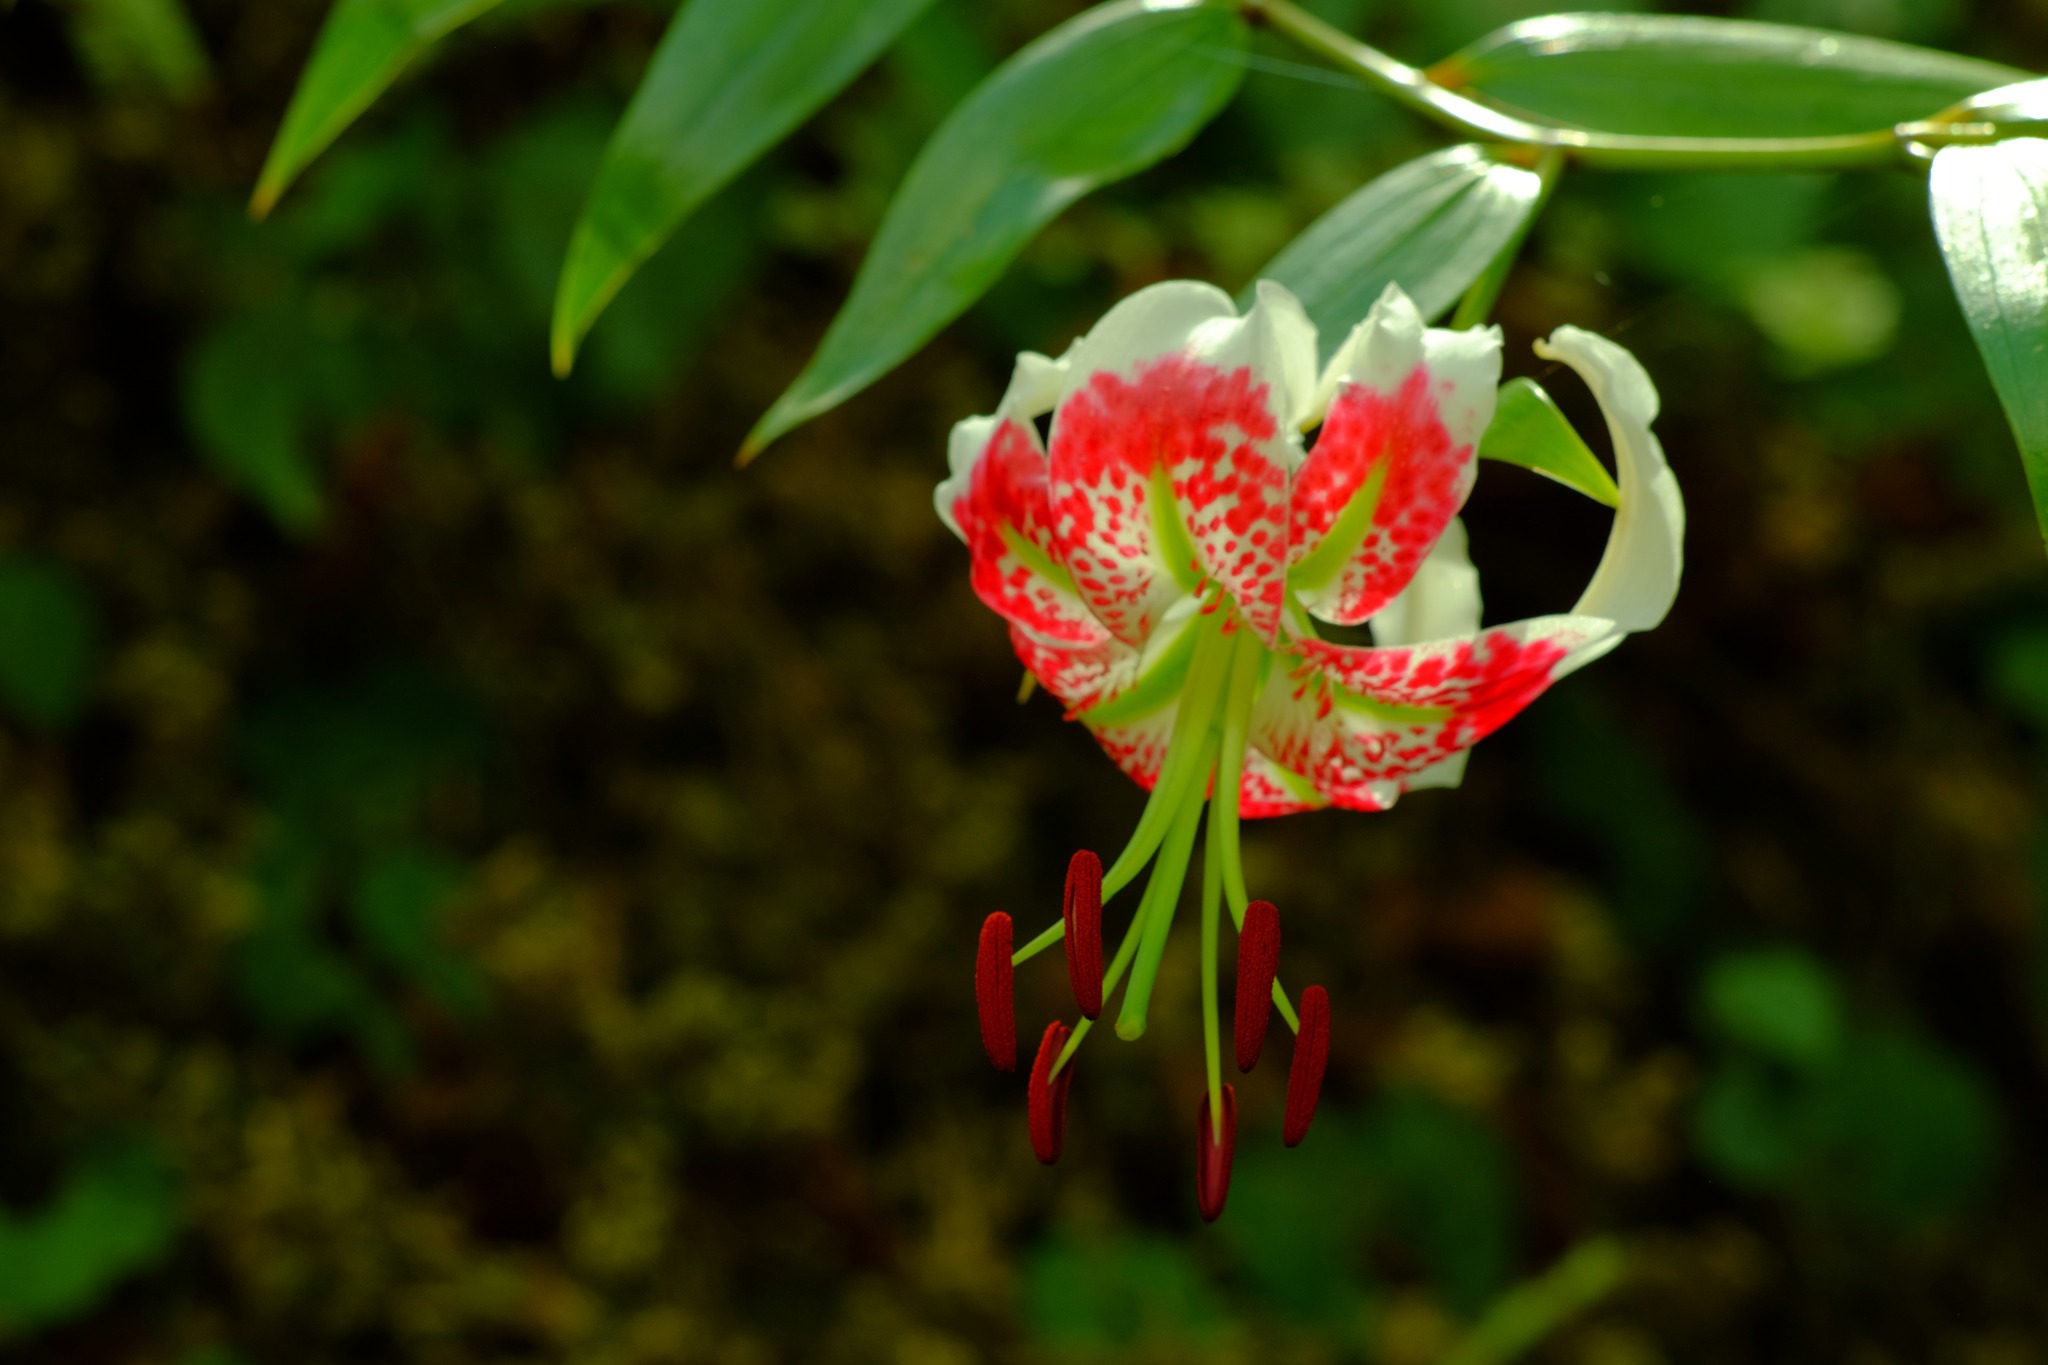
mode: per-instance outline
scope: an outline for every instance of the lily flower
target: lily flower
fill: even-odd
[[[1328,1055],[1328,996],[1311,986],[1298,1016],[1276,978],[1278,915],[1248,896],[1238,846],[1239,821],[1325,807],[1384,811],[1408,790],[1459,785],[1468,751],[1558,679],[1662,620],[1675,596],[1682,560],[1684,505],[1651,426],[1658,398],[1641,365],[1612,341],[1566,326],[1535,348],[1583,377],[1606,415],[1620,475],[1613,530],[1592,581],[1571,611],[1481,629],[1479,587],[1458,515],[1476,479],[1478,445],[1494,415],[1502,346],[1499,328],[1432,329],[1395,285],[1319,369],[1316,331],[1291,293],[1262,281],[1247,315],[1210,285],[1174,280],[1121,301],[1059,359],[1024,352],[996,411],[955,425],[936,510],[969,547],[973,590],[1003,618],[1024,667],[1151,797],[1126,848],[1105,873],[1091,852],[1076,855],[1061,921],[1013,953],[1008,915],[985,923],[977,975],[985,1041],[997,1065],[1015,1065],[1010,968],[1063,939],[1082,1019],[1047,1028],[1032,1078],[1033,1139],[1043,1161],[1057,1156],[1072,1057],[1119,983],[1118,1035],[1138,1038],[1206,806],[1202,895],[1203,999],[1208,1082],[1198,1119],[1198,1186],[1205,1218],[1221,1212],[1235,1137],[1235,1098],[1220,1076],[1216,941],[1222,904],[1239,928],[1239,1060],[1257,1060],[1269,999],[1297,1034],[1286,1127],[1290,1146],[1306,1132]],[[1101,964],[1100,906],[1152,865],[1152,874],[1113,960]],[[1371,646],[1325,638],[1323,627],[1370,626]]]

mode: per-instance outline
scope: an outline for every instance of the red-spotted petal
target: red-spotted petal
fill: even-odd
[[[1343,625],[1364,622],[1403,590],[1468,497],[1475,475],[1475,444],[1491,419],[1500,369],[1501,336],[1497,327],[1460,331],[1429,328],[1398,285],[1390,287],[1332,361],[1323,384],[1326,410],[1320,432],[1292,487],[1290,515],[1290,586],[1312,614]]]
[[[1127,692],[1140,679],[1146,659],[1171,650],[1140,651],[1112,638],[1090,646],[1068,646],[1043,642],[1013,625],[1010,638],[1018,657],[1044,688],[1068,708],[1070,717],[1083,720],[1106,753],[1130,776],[1148,791],[1156,783],[1171,737],[1178,706],[1177,695],[1167,695],[1161,705],[1129,718],[1106,722],[1090,722],[1087,711]],[[1173,668],[1173,660],[1165,657],[1156,666]]]
[[[1306,775],[1332,804],[1360,810],[1383,810],[1420,779],[1434,786],[1446,779],[1442,765],[1508,721],[1558,677],[1612,647],[1620,638],[1610,620],[1556,615],[1469,635],[1412,646],[1365,648],[1314,641],[1297,642],[1295,670],[1276,673],[1254,710],[1253,741],[1286,767]]]
[[[949,451],[951,475],[934,493],[940,515],[971,548],[971,582],[979,598],[1012,623],[1048,640],[1077,644],[1096,644],[1108,636],[1075,591],[1065,568],[1054,555],[1047,461],[1032,415],[1044,411],[1057,391],[1058,364],[1026,352],[995,416],[971,418],[954,426]]]
[[[1270,818],[1320,808],[1328,804],[1328,800],[1318,793],[1306,777],[1286,769],[1263,753],[1254,748],[1246,753],[1239,797],[1239,815],[1245,819]]]
[[[1207,286],[1174,281],[1142,291],[1118,306],[1069,353],[1065,394],[1054,418],[1051,464],[1057,543],[1080,596],[1111,633],[1131,644],[1142,643],[1173,600],[1209,579],[1233,595],[1247,624],[1268,643],[1276,639],[1284,595],[1289,481],[1300,451],[1295,423],[1308,405],[1307,378],[1314,351],[1313,331],[1292,296],[1276,286],[1261,286],[1258,306],[1240,320],[1226,296]]]

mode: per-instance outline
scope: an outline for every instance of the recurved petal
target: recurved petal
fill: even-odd
[[[1240,319],[1227,297],[1207,285],[1173,281],[1141,291],[1121,304],[1069,352],[1064,394],[1053,424],[1051,465],[1057,546],[1083,600],[1113,635],[1140,644],[1173,600],[1209,578],[1228,589],[1253,631],[1270,643],[1277,636],[1284,590],[1289,478],[1300,457],[1298,419],[1308,410],[1315,335],[1298,303],[1279,286],[1264,285],[1252,312]]]
[[[1391,285],[1331,361],[1322,382],[1317,408],[1322,415],[1321,430],[1293,483],[1290,512],[1290,586],[1311,613],[1339,624],[1356,624],[1375,614],[1404,589],[1468,496],[1475,476],[1475,447],[1493,412],[1500,367],[1501,332],[1494,327],[1458,331],[1428,328],[1408,297]]]
[[[1021,355],[1009,389],[994,415],[967,419],[955,425],[949,444],[950,477],[934,491],[938,514],[970,547],[972,584],[979,598],[1006,619],[1046,640],[1072,644],[1095,644],[1108,635],[1087,609],[1065,568],[1054,555],[1047,460],[1032,418],[1047,411],[1057,396],[1062,364],[1031,353]]]
[[[1330,803],[1305,776],[1286,769],[1256,748],[1249,748],[1245,758],[1239,801],[1239,815],[1246,819],[1269,818],[1320,808]]]
[[[1069,718],[1081,720],[1104,750],[1136,781],[1148,790],[1155,784],[1166,753],[1192,653],[1193,635],[1188,628],[1197,614],[1193,599],[1182,599],[1141,651],[1109,636],[1091,645],[1067,645],[1041,640],[1013,626],[1011,642],[1019,658],[1044,687],[1068,708]]]
[[[1620,500],[1606,549],[1592,580],[1573,610],[1576,615],[1606,617],[1626,632],[1647,630],[1660,623],[1675,599],[1682,568],[1685,511],[1679,488],[1651,425],[1659,411],[1659,398],[1645,370],[1628,351],[1607,339],[1567,325],[1535,345],[1539,355],[1567,363],[1583,377],[1604,410],[1617,459]]]
[[[1269,686],[1253,716],[1257,743],[1286,766],[1307,776],[1331,803],[1359,809],[1384,809],[1405,789],[1456,784],[1456,758],[1520,711],[1556,679],[1611,647],[1622,637],[1610,620],[1576,616],[1552,616],[1418,645],[1365,648],[1312,640],[1297,643],[1300,665],[1284,691]]]

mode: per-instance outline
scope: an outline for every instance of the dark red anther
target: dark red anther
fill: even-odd
[[[1101,921],[1103,868],[1097,855],[1085,849],[1074,853],[1067,872],[1063,903],[1064,942],[1072,988],[1082,1016],[1092,1020],[1099,1017],[1103,1001],[1103,967]]]
[[[1029,1129],[1034,1152],[1041,1163],[1051,1165],[1058,1160],[1062,1147],[1066,1103],[1073,1073],[1072,1066],[1063,1069],[1057,1078],[1052,1077],[1052,1069],[1072,1031],[1056,1019],[1046,1029],[1032,1069],[1028,1092]]]
[[[1299,1016],[1300,1027],[1296,1038],[1288,1085],[1288,1093],[1283,1129],[1283,1140],[1288,1147],[1298,1145],[1305,1137],[1315,1113],[1328,1059],[1330,1024],[1328,993],[1319,985],[1312,985],[1303,992]]]
[[[1007,913],[998,911],[988,916],[981,929],[975,979],[981,1034],[989,1059],[999,1071],[1014,1071],[1016,1064],[1016,1038],[1013,991],[1012,942],[1012,919]]]
[[[1222,1087],[1222,1134],[1220,1143],[1216,1139],[1211,1117],[1210,1096],[1205,1091],[1198,1110],[1198,1160],[1197,1171],[1198,1201],[1204,1221],[1213,1222],[1222,1213],[1228,1192],[1235,1144],[1236,1112],[1233,1086],[1226,1084]]]
[[[1281,938],[1277,909],[1267,901],[1253,901],[1247,907],[1239,937],[1233,1038],[1237,1065],[1241,1072],[1250,1072],[1260,1056],[1268,1027]]]

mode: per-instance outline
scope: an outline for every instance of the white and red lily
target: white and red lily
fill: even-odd
[[[1481,629],[1479,588],[1457,516],[1475,482],[1478,441],[1492,419],[1502,360],[1499,328],[1432,329],[1394,285],[1319,371],[1316,331],[1291,293],[1265,282],[1246,316],[1213,286],[1176,280],[1128,297],[1058,359],[1023,353],[996,412],[955,426],[937,512],[970,547],[974,591],[1005,620],[1024,666],[1153,798],[1130,845],[1101,881],[1111,895],[1157,855],[1155,876],[1110,973],[1110,986],[1136,958],[1118,1032],[1137,1036],[1202,809],[1214,792],[1206,875],[1242,925],[1248,903],[1237,856],[1237,821],[1329,806],[1383,811],[1408,789],[1458,785],[1468,750],[1564,675],[1660,621],[1674,599],[1682,561],[1683,502],[1651,426],[1658,398],[1641,366],[1612,341],[1566,326],[1536,348],[1584,377],[1606,414],[1619,468],[1619,504],[1604,558],[1572,611]],[[1317,624],[1371,627],[1371,647],[1322,639]],[[1212,1045],[1211,1113],[1235,1112],[1215,1083]],[[1087,1019],[1063,1040],[1062,1063],[1086,1033]],[[1019,960],[1061,936],[1058,927],[1015,955]],[[1050,413],[1050,449],[1037,423]]]

